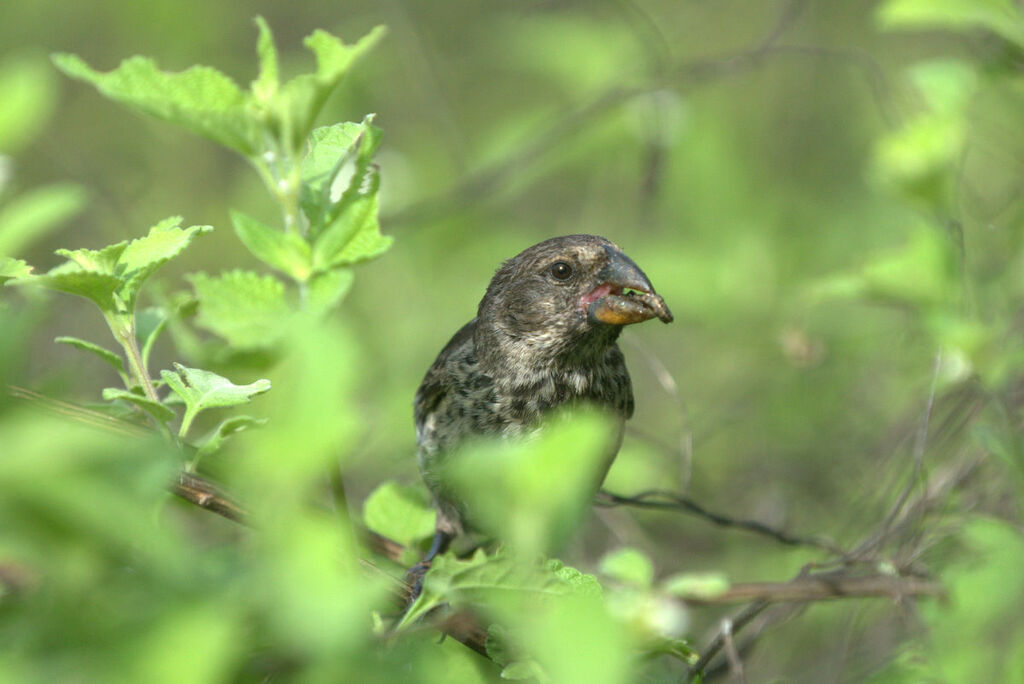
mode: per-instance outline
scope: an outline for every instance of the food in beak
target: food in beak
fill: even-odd
[[[656,317],[666,323],[672,322],[673,317],[661,296],[651,292],[641,292],[631,291],[623,295],[620,287],[618,293],[611,290],[606,294],[595,299],[588,305],[588,316],[593,321],[614,325],[626,325],[641,322]]]

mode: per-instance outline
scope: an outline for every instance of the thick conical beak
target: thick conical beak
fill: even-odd
[[[644,273],[630,258],[617,249],[606,246],[605,250],[610,261],[598,272],[599,286],[586,296],[588,303],[588,316],[591,321],[614,325],[626,325],[641,322],[656,317],[666,323],[673,321],[673,316]],[[624,289],[632,292],[624,293]]]

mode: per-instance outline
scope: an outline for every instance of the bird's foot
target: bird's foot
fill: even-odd
[[[406,573],[404,577],[404,581],[410,588],[405,608],[407,610],[416,600],[422,592],[425,576],[432,564],[432,560],[422,560],[411,567]]]

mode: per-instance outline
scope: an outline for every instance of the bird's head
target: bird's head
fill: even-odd
[[[478,317],[483,329],[493,329],[506,339],[520,343],[526,352],[557,355],[581,346],[594,347],[613,342],[622,326],[657,317],[668,324],[673,316],[642,270],[613,243],[601,237],[589,235],[570,235],[547,240],[529,248],[502,264],[493,278],[479,307]]]

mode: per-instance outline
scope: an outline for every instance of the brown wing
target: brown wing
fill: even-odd
[[[414,417],[417,433],[422,440],[422,427],[428,415],[437,408],[451,387],[447,379],[447,362],[454,351],[472,338],[477,322],[476,317],[457,331],[441,351],[425,375],[416,393],[414,401]]]

